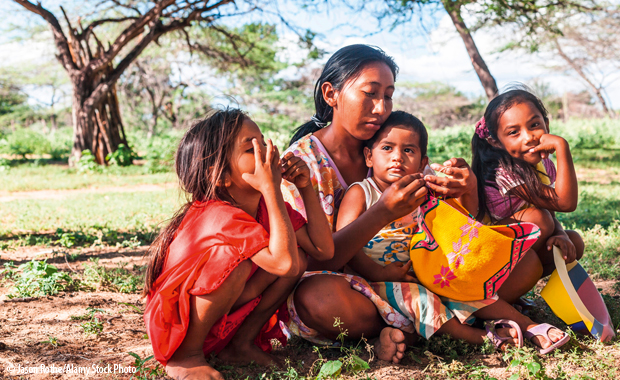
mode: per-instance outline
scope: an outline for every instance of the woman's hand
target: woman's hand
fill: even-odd
[[[415,274],[412,270],[412,263],[410,259],[404,266],[402,262],[394,262],[387,265],[383,267],[381,274],[381,282],[406,282],[419,283],[419,282]]]
[[[553,246],[557,246],[562,252],[562,255],[566,263],[570,263],[576,260],[576,249],[574,245],[568,236],[565,233],[557,235],[552,236],[546,241],[547,250],[551,251]]]
[[[267,141],[266,152],[264,155],[261,146],[255,137],[252,141],[254,150],[255,164],[254,173],[243,173],[242,177],[250,186],[259,191],[265,196],[270,192],[274,191],[274,189],[279,189],[282,179],[281,170],[279,164],[279,153],[277,147],[275,147],[269,138]]]
[[[377,203],[383,206],[388,214],[386,219],[389,219],[386,224],[412,212],[423,203],[427,192],[424,179],[422,179],[422,174],[418,173],[405,176],[392,184],[384,191]]]
[[[465,160],[461,158],[453,158],[440,165],[435,163],[431,164],[431,168],[449,176],[450,177],[439,177],[432,175],[428,175],[424,176],[427,186],[437,194],[447,197],[454,198],[459,198],[467,194],[475,195],[477,198],[477,182],[476,177],[472,170]]]
[[[285,156],[281,158],[282,178],[294,184],[299,189],[304,188],[311,185],[310,172],[309,168],[302,158],[295,156],[292,152],[288,152]]]

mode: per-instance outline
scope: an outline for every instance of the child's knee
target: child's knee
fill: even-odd
[[[585,244],[582,237],[581,238],[580,234],[575,231],[571,230],[567,230],[564,232],[566,232],[569,238],[575,247],[576,251],[576,259],[579,260],[581,259],[585,250]]]
[[[555,222],[552,215],[548,210],[544,209],[536,208],[527,208],[524,215],[522,221],[533,223],[539,227],[541,235],[539,239],[546,239],[550,237],[553,233],[555,229]]]

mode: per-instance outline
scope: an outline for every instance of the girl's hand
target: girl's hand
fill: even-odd
[[[305,162],[299,157],[295,156],[292,152],[288,152],[285,156],[281,158],[282,178],[283,178],[292,183],[299,189],[306,187],[311,185],[310,172],[309,168]]]
[[[270,139],[267,140],[267,146],[263,148],[255,137],[252,141],[254,150],[255,164],[254,173],[242,173],[242,179],[255,189],[259,191],[264,195],[279,188],[282,179],[281,170],[279,166],[279,153],[277,147],[275,147]],[[261,148],[266,149],[266,154],[263,154],[263,150]]]
[[[529,152],[532,153],[539,152],[542,159],[548,158],[552,154],[563,146],[568,146],[567,141],[562,137],[550,134],[545,134],[540,137],[539,144],[535,147],[530,149]]]
[[[560,235],[556,235],[549,238],[546,243],[547,247],[547,250],[551,251],[554,245],[558,247],[562,252],[563,257],[566,262],[570,263],[576,260],[576,249],[574,245],[567,235],[562,234]]]
[[[471,194],[477,196],[477,182],[476,177],[472,170],[465,160],[461,158],[453,158],[440,165],[435,163],[431,164],[431,168],[449,176],[450,177],[439,177],[431,175],[424,176],[427,186],[437,194],[452,198],[459,198],[466,194]]]
[[[394,262],[387,265],[383,267],[381,275],[382,282],[405,282],[420,283],[412,270],[412,263],[410,259],[405,265],[401,262]]]
[[[390,185],[383,193],[377,203],[381,203],[387,211],[389,215],[389,221],[392,221],[412,212],[423,203],[427,190],[425,186],[425,182],[422,178],[422,174],[417,173],[415,174],[407,175]]]

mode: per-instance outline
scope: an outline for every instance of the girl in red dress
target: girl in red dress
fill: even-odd
[[[330,228],[310,181],[309,169],[303,160],[290,154],[280,160],[278,151],[269,140],[265,142],[257,125],[238,109],[226,109],[214,113],[191,127],[180,142],[175,164],[181,187],[188,194],[188,201],[176,214],[151,247],[144,294],[148,298],[144,318],[156,359],[164,365],[168,374],[175,379],[223,379],[222,375],[207,364],[205,356],[213,353],[226,362],[253,362],[263,365],[272,365],[274,359],[270,354],[272,339],[286,340],[278,321],[289,317],[282,305],[306,267],[306,253],[319,260],[332,259],[334,248]],[[296,185],[304,198],[308,221],[284,202],[280,189],[282,177]]]

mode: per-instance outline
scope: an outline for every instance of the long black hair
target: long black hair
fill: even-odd
[[[486,199],[485,186],[499,188],[496,182],[496,171],[500,166],[514,177],[522,179],[524,185],[513,189],[512,194],[530,203],[534,203],[535,198],[553,202],[558,200],[550,199],[543,191],[542,183],[535,168],[525,161],[511,156],[505,149],[493,146],[486,138],[482,138],[474,133],[471,144],[472,150],[472,169],[477,178],[479,205],[479,211],[477,217],[480,221],[486,214],[492,218]],[[497,133],[501,116],[509,109],[515,105],[530,102],[542,115],[548,126],[548,113],[541,100],[530,92],[524,89],[512,89],[494,98],[488,105],[484,114],[484,120],[489,133],[489,137],[499,142]]]
[[[336,90],[341,90],[346,82],[360,74],[361,70],[370,63],[377,62],[385,63],[390,69],[395,79],[398,72],[398,67],[392,57],[388,56],[384,51],[377,47],[361,44],[356,44],[344,47],[335,52],[327,62],[314,88],[315,113],[313,120],[309,121],[297,128],[289,144],[291,144],[307,134],[317,132],[321,127],[317,124],[326,125],[333,120],[333,108],[327,104],[323,96],[321,86],[328,81]]]
[[[186,195],[187,201],[175,214],[170,221],[162,230],[149,249],[149,260],[146,272],[143,296],[147,296],[161,272],[169,248],[181,223],[189,210],[195,202],[203,202],[211,200],[217,200],[234,203],[226,187],[221,185],[230,171],[229,160],[235,145],[236,137],[241,129],[246,116],[243,111],[233,108],[227,108],[213,111],[204,119],[193,124],[182,138],[175,156],[175,168],[179,181],[180,186]]]

